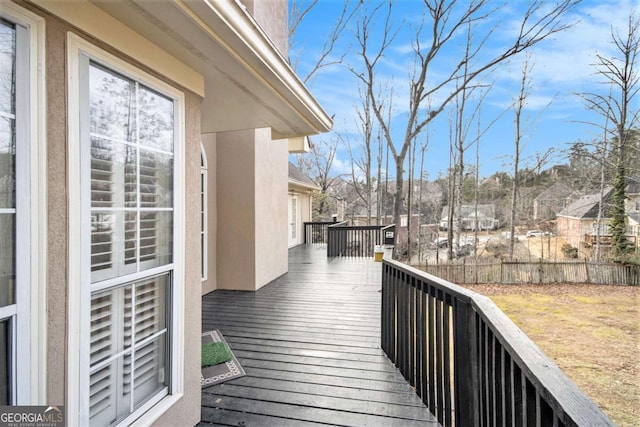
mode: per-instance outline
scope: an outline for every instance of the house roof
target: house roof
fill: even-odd
[[[598,215],[600,195],[599,192],[582,196],[557,214],[557,216],[570,217],[582,219],[596,219]],[[602,215],[606,218],[611,216],[610,210],[612,206],[611,201],[614,191],[613,187],[605,187],[603,194],[603,199],[604,207]],[[626,178],[627,185],[626,190],[627,195],[632,194],[640,194],[640,182],[632,178]]]
[[[288,180],[290,185],[301,187],[312,190],[320,190],[321,188],[314,183],[311,179],[296,167],[293,163],[289,162],[288,173]]]
[[[568,198],[575,194],[576,192],[565,184],[561,182],[557,182],[552,185],[546,189],[535,198],[536,201],[547,200],[559,200]]]
[[[62,1],[34,0],[37,5],[51,12],[91,35],[150,67],[204,98],[201,107],[201,133],[209,133],[271,127],[273,139],[300,137],[328,131],[332,125],[332,120],[297,76],[284,56],[241,3],[234,0],[186,0],[182,1],[162,0],[113,0],[109,1],[93,0]]]
[[[557,214],[557,216],[572,217],[582,219],[592,219],[597,218],[598,214],[600,197],[600,193],[594,193],[592,194],[584,195],[569,205]],[[608,215],[608,210],[609,202],[613,193],[613,187],[607,187],[604,191],[603,199],[605,208],[603,214],[606,218]]]
[[[640,194],[640,180],[633,178],[628,177],[626,180],[627,184],[627,186],[626,191],[627,195],[633,195]]]

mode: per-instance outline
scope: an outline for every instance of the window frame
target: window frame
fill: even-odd
[[[17,145],[17,158],[16,162],[17,194],[16,211],[21,212],[16,220],[16,257],[16,321],[13,327],[13,332],[17,338],[14,354],[14,405],[43,405],[47,402],[46,388],[41,385],[46,383],[47,345],[46,289],[47,267],[47,161],[45,100],[46,96],[45,73],[45,19],[13,3],[3,3],[0,17],[22,28],[17,43],[24,45],[16,47],[29,49],[22,59],[16,59],[20,75],[24,76],[22,87],[24,102],[16,106],[16,127],[26,128],[26,135],[20,137],[22,144]]]
[[[90,249],[87,238],[83,239],[82,230],[90,229],[89,201],[84,198],[87,183],[81,180],[87,165],[83,165],[80,112],[89,96],[81,96],[81,74],[89,71],[83,69],[83,63],[93,60],[116,72],[135,80],[173,100],[174,104],[174,154],[173,259],[171,295],[167,295],[170,312],[169,334],[167,343],[170,347],[170,375],[168,395],[153,399],[123,420],[121,424],[139,423],[148,425],[174,405],[184,393],[184,381],[185,251],[185,214],[184,209],[186,192],[184,175],[185,119],[185,100],[184,93],[124,60],[106,52],[75,34],[67,33],[68,92],[68,139],[69,237],[68,241],[69,263],[69,284],[68,381],[67,412],[70,424],[87,424],[89,416],[88,392],[89,388],[89,323],[83,320],[89,318],[91,295]],[[145,271],[135,275],[127,276],[129,280],[135,280],[153,273]]]

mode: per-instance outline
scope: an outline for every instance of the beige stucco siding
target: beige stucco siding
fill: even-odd
[[[288,258],[287,245],[287,140],[272,141],[270,129],[264,128],[255,130],[219,133],[216,138],[217,208],[217,287],[221,289],[256,290],[283,274],[287,271]]]
[[[67,148],[66,59],[65,44],[67,27],[57,19],[46,16],[46,57],[47,129],[47,190],[48,194],[47,207],[48,234],[47,308],[47,403],[53,405],[65,405],[66,385],[66,369],[67,315],[68,311],[67,298],[67,238],[68,234],[67,225]]]
[[[242,0],[247,8],[252,14],[256,21],[274,43],[280,52],[286,57],[288,50],[288,9],[287,0]]]
[[[200,97],[179,87],[133,59],[125,57],[110,47],[81,33],[63,21],[25,2],[15,1],[20,5],[44,17],[46,32],[46,75],[47,183],[48,196],[47,205],[47,266],[47,376],[45,385],[47,405],[65,405],[67,393],[68,350],[67,346],[68,332],[68,256],[70,249],[68,243],[68,195],[67,96],[66,41],[68,32],[74,32],[99,47],[133,64],[137,67],[175,86],[185,94],[186,123],[185,166],[186,206],[198,206],[200,194]],[[185,309],[184,396],[158,420],[158,425],[194,425],[200,420],[200,387],[199,356],[201,325],[200,236],[199,209],[185,209]]]
[[[185,91],[186,115],[186,149],[185,154],[186,172],[185,183],[186,189],[185,232],[186,236],[185,243],[185,329],[184,397],[157,421],[156,425],[162,426],[195,425],[200,419],[201,386],[200,381],[201,315],[201,273],[200,210],[188,208],[200,206],[200,110],[201,98]]]
[[[253,196],[255,189],[255,130],[218,133],[216,142],[217,206],[217,288],[222,289],[255,290],[255,201]]]
[[[256,133],[256,189],[255,193],[257,214],[255,219],[256,223],[256,283],[258,288],[287,272],[288,268],[288,202],[287,197],[288,175],[288,140],[271,141],[270,129],[258,129]]]

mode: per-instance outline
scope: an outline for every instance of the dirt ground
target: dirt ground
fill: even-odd
[[[563,285],[469,285],[465,287],[490,297],[599,407],[620,427],[640,427],[640,287],[592,285]]]

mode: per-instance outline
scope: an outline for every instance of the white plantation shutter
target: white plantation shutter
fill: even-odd
[[[163,275],[151,279],[96,294],[92,299],[90,349],[92,369],[90,375],[90,411],[92,424],[101,425],[114,423],[122,416],[132,412],[151,395],[166,387],[165,372],[167,330],[165,298],[170,275]]]
[[[83,160],[90,169],[91,180],[90,193],[84,197],[90,202],[91,228],[90,239],[91,303],[91,321],[89,337],[89,420],[92,425],[110,425],[125,419],[152,398],[168,392],[168,326],[173,264],[173,169],[174,101],[159,94],[139,83],[91,62],[89,66],[89,137],[85,144],[91,146]]]
[[[90,365],[94,366],[109,359],[115,351],[116,344],[113,339],[117,336],[114,329],[115,324],[113,310],[114,304],[112,292],[92,297],[91,316],[90,357]],[[92,415],[92,421],[97,421],[97,424],[106,424],[115,418],[115,411],[116,387],[114,381],[114,372],[110,363],[93,372],[90,377],[90,411]]]

